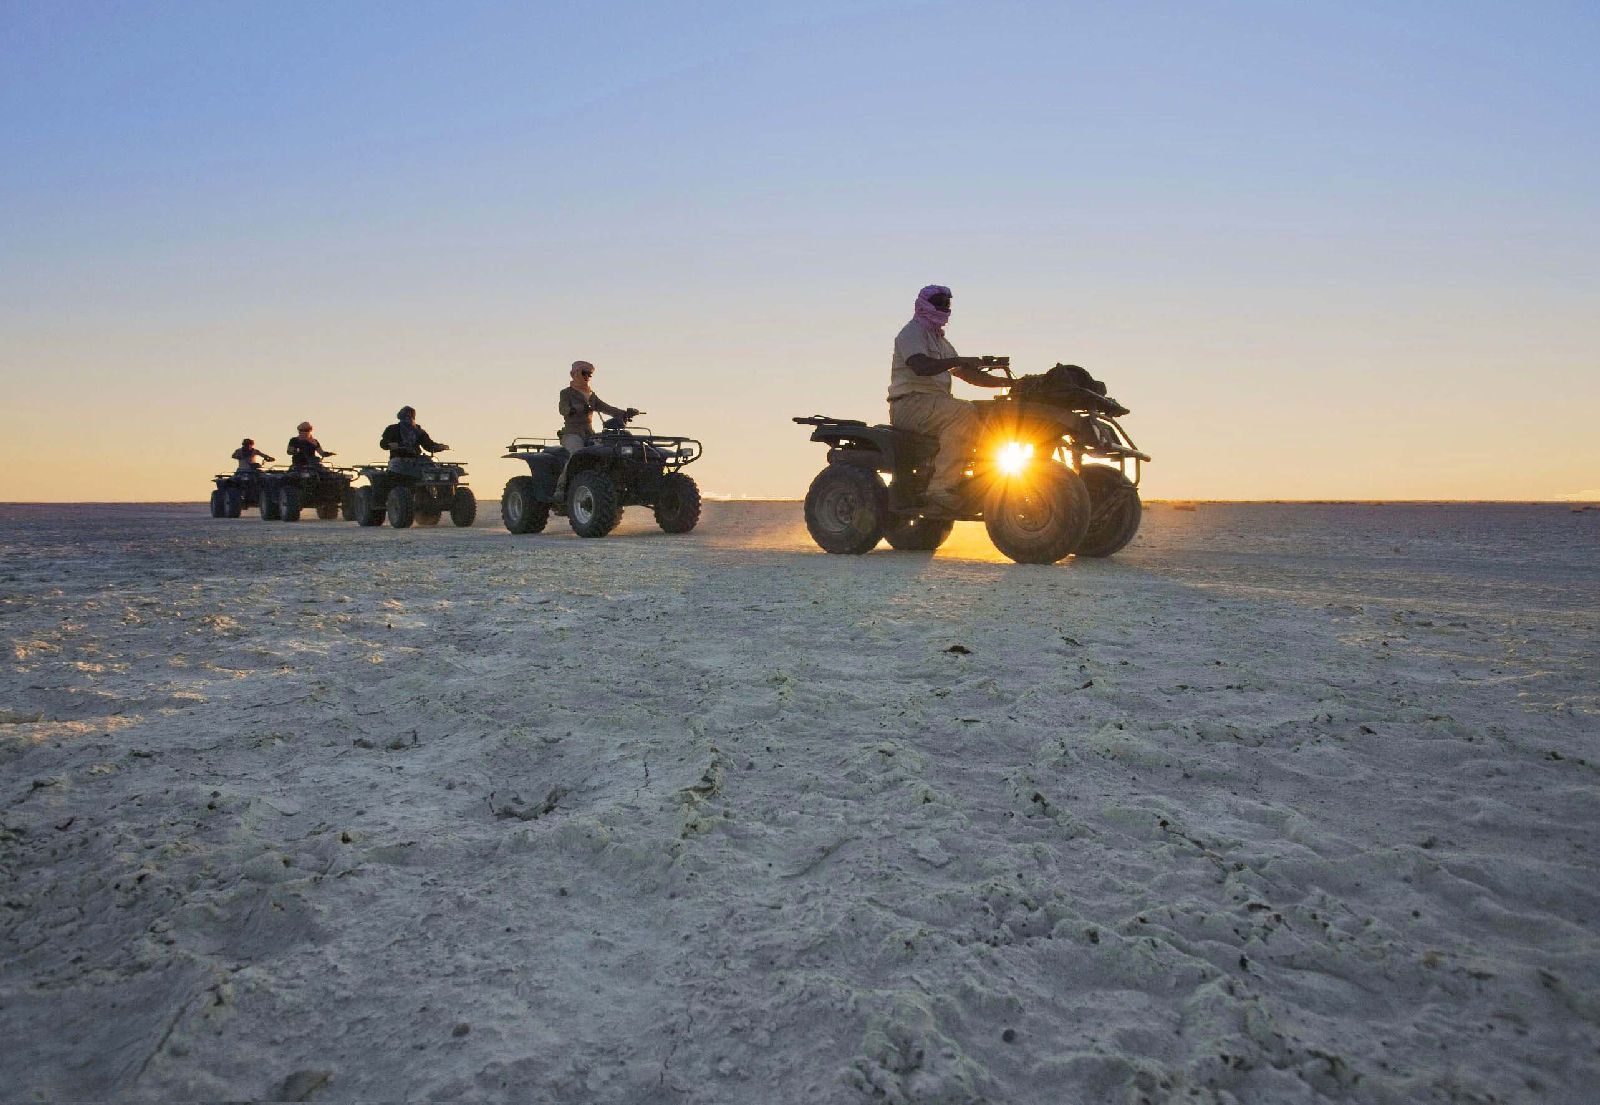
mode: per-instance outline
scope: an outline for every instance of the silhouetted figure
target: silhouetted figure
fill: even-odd
[[[262,461],[271,463],[277,459],[255,448],[253,439],[244,438],[240,448],[231,453],[231,458],[237,462],[236,473],[252,473],[260,470],[262,466]]]
[[[310,422],[302,422],[297,427],[298,433],[296,437],[290,439],[287,446],[291,466],[295,468],[321,467],[321,458],[337,455],[323,448],[318,440],[312,435],[313,427]]]
[[[421,426],[416,423],[416,410],[406,405],[397,412],[398,421],[385,429],[380,439],[380,448],[388,449],[392,467],[395,460],[422,457],[424,449],[431,453],[446,451],[449,447],[444,444],[435,442]]]

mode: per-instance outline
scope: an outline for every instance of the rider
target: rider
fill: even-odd
[[[980,430],[979,418],[971,403],[952,397],[952,376],[984,389],[1006,387],[1011,381],[984,371],[981,358],[959,356],[943,333],[952,311],[952,291],[946,286],[932,285],[922,288],[915,301],[913,318],[900,331],[894,341],[889,392],[890,422],[895,428],[936,436],[940,439],[926,501],[928,515],[957,515],[963,512],[958,493],[967,457]]]
[[[312,423],[302,422],[297,427],[298,433],[296,437],[290,439],[287,447],[293,468],[321,467],[321,458],[335,456],[335,453],[324,449],[316,438],[312,436]]]
[[[244,438],[240,447],[230,455],[237,463],[236,473],[248,473],[260,470],[262,461],[274,462],[275,458],[255,448],[254,439]]]
[[[423,448],[433,453],[446,451],[448,446],[434,441],[416,422],[416,410],[410,406],[404,406],[397,413],[398,421],[385,429],[380,440],[380,447],[389,451],[391,469],[397,460],[421,457]]]
[[[636,408],[619,409],[606,403],[593,391],[590,382],[596,370],[590,362],[579,360],[572,363],[570,370],[570,384],[561,390],[558,401],[558,411],[564,419],[559,435],[560,446],[568,450],[568,460],[558,480],[554,495],[559,499],[564,495],[572,454],[586,445],[593,436],[592,416],[596,411],[615,417],[629,419],[640,413]]]

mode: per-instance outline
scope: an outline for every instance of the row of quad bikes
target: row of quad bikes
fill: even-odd
[[[1143,511],[1137,488],[1147,454],[1140,452],[1117,420],[1129,411],[1105,394],[1104,385],[1076,366],[1060,365],[1046,373],[1017,378],[1007,394],[974,403],[983,427],[968,458],[957,516],[929,518],[924,509],[938,439],[880,424],[816,415],[793,419],[812,428],[811,440],[828,445],[827,463],[808,489],[804,507],[806,526],[816,543],[829,554],[863,554],[885,541],[898,550],[933,551],[945,542],[957,520],[982,521],[997,549],[1019,563],[1052,563],[1071,555],[1106,558],[1128,545],[1138,529]],[[689,533],[701,517],[702,494],[683,468],[702,454],[699,440],[630,429],[623,418],[612,419],[590,444],[572,453],[548,438],[517,438],[502,458],[526,463],[528,473],[508,480],[500,501],[502,523],[513,534],[540,534],[553,516],[564,517],[579,537],[600,538],[615,530],[627,505],[647,506],[666,533]],[[258,508],[264,520],[298,521],[307,509],[326,521],[340,516],[365,526],[435,526],[447,513],[455,526],[472,526],[478,507],[461,465],[424,457],[353,468],[312,467],[217,475],[210,505],[213,517],[238,517],[243,509]],[[992,364],[1009,373],[1003,357]]]
[[[476,500],[471,490],[462,483],[466,468],[459,464],[444,464],[424,456],[384,465],[333,467],[319,465],[217,474],[210,502],[211,515],[216,518],[238,518],[246,509],[257,509],[263,521],[298,522],[307,510],[322,520],[344,519],[366,526],[380,526],[386,519],[396,528],[437,525],[446,513],[457,526],[471,526],[476,516]],[[365,478],[364,486],[354,486],[356,480]]]
[[[501,519],[512,534],[542,533],[552,515],[563,517],[580,537],[604,537],[616,528],[627,505],[647,505],[664,531],[685,534],[699,523],[702,501],[697,484],[680,469],[701,455],[698,440],[627,429],[627,418],[612,419],[590,444],[572,453],[552,439],[518,438],[508,445],[505,457],[525,463],[529,472],[508,481],[501,500]],[[238,518],[245,509],[258,509],[262,520],[298,521],[308,509],[325,521],[338,517],[366,526],[434,526],[446,515],[460,528],[474,524],[478,502],[465,482],[466,466],[426,456],[352,468],[305,466],[215,475],[210,512],[217,518]],[[557,494],[565,470],[566,486]]]

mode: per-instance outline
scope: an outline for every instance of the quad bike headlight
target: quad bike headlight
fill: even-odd
[[[999,470],[1007,476],[1015,476],[1021,474],[1027,467],[1034,454],[1034,446],[1030,443],[1007,442],[999,449],[996,459]]]

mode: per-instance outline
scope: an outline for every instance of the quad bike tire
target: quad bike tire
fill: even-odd
[[[279,490],[277,497],[280,520],[287,522],[299,522],[302,510],[300,490],[291,486],[285,486]]]
[[[1079,474],[1089,493],[1092,505],[1092,515],[1087,533],[1075,551],[1077,556],[1095,558],[1109,557],[1127,546],[1138,531],[1142,516],[1142,504],[1136,487],[1121,470],[1104,465],[1084,465]]]
[[[1019,478],[1002,481],[991,491],[985,503],[984,520],[991,539],[999,551],[1017,563],[1048,564],[1057,562],[1077,550],[1088,530],[1093,509],[1089,493],[1078,473],[1061,464],[1049,463],[1034,465]]]
[[[415,520],[416,508],[415,497],[409,487],[400,485],[392,488],[388,493],[385,503],[385,511],[389,525],[397,529],[409,528]]]
[[[341,504],[325,503],[316,508],[317,517],[321,520],[326,521],[330,521],[339,517],[341,512]]]
[[[859,555],[871,551],[884,536],[888,516],[886,488],[875,472],[865,468],[842,464],[830,464],[815,477],[808,490],[804,507],[807,529],[820,548],[831,554]]]
[[[591,469],[577,474],[570,482],[567,501],[568,521],[574,533],[583,538],[597,538],[605,536],[615,529],[623,514],[619,493],[613,480],[603,471]]]
[[[225,518],[227,514],[227,507],[226,496],[223,490],[217,489],[211,493],[209,506],[211,518]]]
[[[237,519],[241,516],[243,507],[241,494],[236,488],[229,488],[224,491],[225,509],[225,517]]]
[[[258,508],[260,516],[263,521],[281,521],[281,512],[279,499],[277,494],[268,492],[263,488],[259,494],[258,503]]]
[[[513,534],[534,534],[545,530],[550,514],[550,504],[536,501],[535,484],[532,476],[518,476],[508,480],[502,495],[500,507],[502,521],[506,529]]]
[[[353,491],[350,498],[351,518],[359,525],[365,527],[381,526],[385,519],[384,509],[377,499],[375,490],[370,487],[360,487]]]
[[[953,529],[954,521],[947,519],[930,519],[917,516],[900,516],[889,520],[884,527],[884,537],[895,550],[929,552],[938,549],[948,538]]]
[[[468,487],[458,487],[455,491],[449,507],[452,523],[457,527],[463,528],[472,526],[475,520],[477,511],[477,503],[475,495]]]
[[[683,473],[672,473],[663,477],[654,507],[654,514],[658,525],[664,532],[676,534],[686,533],[694,529],[700,518],[702,510],[702,498],[696,481]]]
[[[414,520],[415,525],[429,527],[437,526],[443,513],[437,510],[429,510],[417,509]]]

